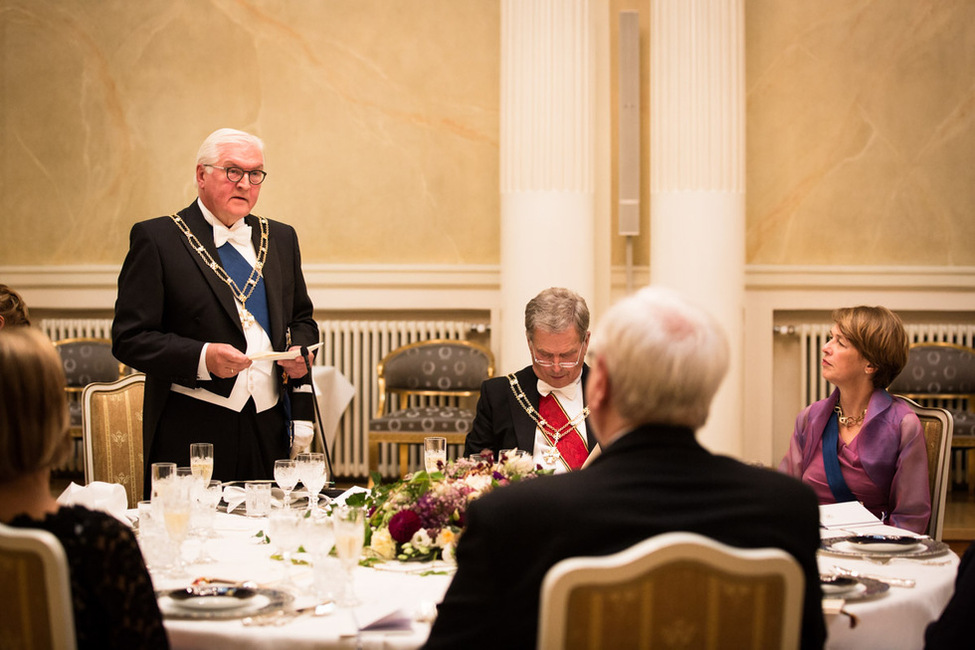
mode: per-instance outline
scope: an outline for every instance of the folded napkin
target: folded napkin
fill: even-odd
[[[80,505],[92,510],[98,510],[110,514],[131,527],[132,521],[126,516],[127,504],[127,497],[125,489],[121,484],[115,484],[96,481],[84,486],[80,486],[73,482],[64,490],[57,500],[61,506]]]
[[[245,492],[244,488],[236,486],[225,486],[223,489],[223,499],[227,505],[226,513],[232,512],[245,501]]]

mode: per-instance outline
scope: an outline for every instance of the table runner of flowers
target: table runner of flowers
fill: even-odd
[[[465,525],[466,508],[470,502],[491,491],[512,483],[553,473],[536,465],[529,454],[502,453],[496,463],[488,451],[484,456],[464,458],[449,461],[436,472],[419,471],[395,483],[381,484],[379,475],[375,475],[372,492],[349,495],[349,505],[364,505],[369,513],[365,544],[367,554],[379,560],[424,561],[453,558],[453,550]]]

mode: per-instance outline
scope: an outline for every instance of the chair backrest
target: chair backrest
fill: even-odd
[[[975,395],[975,349],[950,343],[929,342],[912,344],[909,350],[908,362],[903,370],[894,380],[888,389],[892,393],[897,393],[913,399],[940,399],[967,398],[971,409]]]
[[[112,340],[105,338],[68,338],[55,341],[54,344],[61,356],[69,390],[80,392],[88,383],[113,381],[122,376],[125,366],[112,356]]]
[[[928,536],[941,541],[942,535],[949,476],[951,469],[950,457],[953,434],[953,417],[947,409],[922,406],[916,402],[902,395],[895,396],[909,405],[921,421],[925,438],[928,466],[929,487],[931,496],[931,517],[929,523]]]
[[[42,649],[75,650],[76,642],[68,566],[63,547],[54,535],[44,530],[16,528],[0,524],[0,583],[4,586],[0,591],[0,646],[27,650]]]
[[[97,382],[86,385],[82,395],[82,423],[85,448],[85,482],[98,481],[121,484],[125,487],[129,508],[135,508],[142,498],[144,474],[143,439],[142,421],[145,375],[139,372],[112,382]]]
[[[693,533],[677,532],[652,537],[610,556],[569,558],[556,563],[547,573],[542,585],[537,648],[644,648],[671,647],[797,648],[799,644],[804,593],[804,576],[798,562],[781,548],[741,549]]]
[[[387,393],[397,394],[400,398],[398,408],[405,408],[407,398],[411,395],[467,397],[478,394],[482,382],[494,375],[494,358],[490,350],[474,342],[463,340],[434,339],[410,344],[397,348],[385,356],[377,366],[379,401],[377,412],[379,417],[385,413]]]

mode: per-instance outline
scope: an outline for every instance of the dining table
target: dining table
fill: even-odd
[[[220,512],[216,516],[210,539],[189,539],[182,544],[182,555],[188,564],[186,574],[177,578],[152,564],[157,555],[146,548],[145,536],[139,535],[173,650],[233,648],[237,650],[324,648],[399,649],[417,648],[425,642],[438,604],[449,585],[454,566],[443,561],[419,563],[387,562],[353,568],[352,585],[360,603],[349,608],[334,605],[344,587],[345,574],[335,557],[326,558],[316,568],[308,556],[298,552],[289,563],[282,559],[274,545],[267,542],[268,518]],[[187,591],[231,587],[256,592],[239,606],[213,608],[178,599]],[[203,564],[194,561],[205,553],[214,561]],[[298,615],[293,612],[321,605]]]
[[[924,647],[924,630],[928,624],[938,618],[953,594],[959,558],[944,542],[884,524],[822,530],[822,543],[817,558],[824,591],[824,611],[827,628],[827,648],[835,650],[853,649],[918,650]]]
[[[232,648],[236,650],[291,648],[413,649],[422,646],[454,572],[453,564],[446,561],[361,563],[352,570],[352,582],[359,604],[341,607],[335,604],[347,578],[336,557],[327,557],[316,564],[306,555],[298,552],[288,563],[267,539],[268,517],[245,517],[241,508],[216,514],[209,537],[186,540],[181,552],[188,565],[185,575],[176,578],[153,565],[159,554],[145,547],[145,535],[140,535],[172,647],[176,650]],[[952,594],[959,558],[941,542],[884,525],[858,527],[854,530],[824,529],[818,561],[821,576],[855,576],[853,590],[835,592],[833,584],[825,584],[824,614],[827,626],[827,649],[882,649],[889,650],[922,648],[924,628],[939,616]],[[227,609],[189,608],[175,597],[201,586],[250,587],[261,597]],[[891,538],[913,535],[918,541],[906,551],[864,549],[849,543],[854,538],[879,535]]]

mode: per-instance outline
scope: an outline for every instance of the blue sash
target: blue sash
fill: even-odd
[[[825,471],[829,487],[837,503],[857,500],[847,485],[841,471],[837,451],[839,438],[838,421],[838,416],[834,410],[827,423],[822,440],[822,452]]]
[[[254,269],[237,250],[231,244],[227,243],[217,249],[224,269],[242,292],[246,289],[246,283]],[[271,332],[266,293],[263,278],[259,276],[258,281],[247,303],[247,308],[270,338]]]

